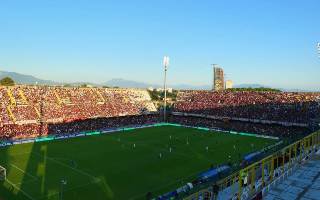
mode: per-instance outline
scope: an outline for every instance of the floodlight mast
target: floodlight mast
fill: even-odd
[[[167,72],[169,64],[169,58],[168,56],[164,56],[163,60],[164,72],[164,106],[163,113],[164,117],[163,115],[164,122],[166,122],[166,103],[167,89],[167,85],[166,80],[167,82],[166,78],[167,80]]]
[[[317,43],[317,49],[319,59],[320,57],[320,42]]]

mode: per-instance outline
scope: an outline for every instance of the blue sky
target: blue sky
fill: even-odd
[[[212,82],[212,70],[209,64],[216,63],[223,67],[228,78],[233,80],[235,84],[246,83],[258,83],[274,87],[308,89],[320,89],[320,61],[316,49],[316,44],[320,39],[320,0],[237,0],[232,1],[196,0],[116,0],[112,1],[84,0],[71,1],[67,0],[42,0],[36,1],[0,0],[0,70],[12,71],[34,75],[41,78],[67,82],[80,81],[103,82],[113,78],[119,78],[160,84],[163,79],[161,62],[164,55],[169,55],[171,60],[168,77],[168,82],[172,84],[184,84],[206,85]]]

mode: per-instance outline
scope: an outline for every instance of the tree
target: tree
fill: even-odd
[[[5,86],[14,86],[15,84],[14,80],[13,79],[9,77],[6,77],[0,80],[0,85]]]

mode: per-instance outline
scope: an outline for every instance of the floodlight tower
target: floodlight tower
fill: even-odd
[[[320,58],[320,42],[318,42],[317,45],[317,50],[319,58]]]
[[[164,56],[163,60],[164,72],[164,108],[163,112],[164,116],[164,122],[166,122],[166,101],[167,85],[166,80],[167,82],[166,78],[167,80],[167,72],[169,64],[169,58],[168,56]]]

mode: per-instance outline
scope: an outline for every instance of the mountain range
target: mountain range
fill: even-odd
[[[72,85],[76,86],[84,84],[95,86],[107,86],[111,87],[132,88],[146,88],[150,87],[157,88],[163,87],[162,85],[156,84],[152,84],[141,82],[129,80],[122,79],[120,78],[112,79],[103,83],[78,82],[71,83],[67,83],[59,82],[51,80],[47,80],[41,79],[31,75],[27,75],[14,72],[2,71],[0,71],[0,79],[1,79],[5,77],[11,77],[16,83],[20,84],[24,84],[57,85],[66,85],[64,84]],[[213,87],[210,85],[201,85],[199,86],[187,84],[178,84],[174,85],[169,85],[167,86],[176,89],[184,89],[205,90],[209,90]],[[269,87],[259,84],[240,84],[238,85],[234,85],[235,88],[247,88],[252,87],[250,88]],[[284,91],[304,91],[302,90],[293,90],[281,89]]]
[[[0,79],[4,78],[5,77],[9,77],[13,79],[16,83],[23,84],[37,84],[35,83],[41,84],[54,85],[58,84],[57,82],[49,80],[45,80],[37,78],[31,75],[27,75],[14,72],[0,71]]]

